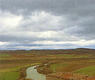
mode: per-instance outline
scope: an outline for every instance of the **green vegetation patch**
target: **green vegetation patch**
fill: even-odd
[[[92,56],[88,54],[84,55],[78,55],[77,53],[75,54],[59,54],[55,56],[62,58],[60,57],[67,58],[88,58]]]
[[[25,67],[31,66],[39,64],[40,63],[32,63],[34,64],[29,64],[21,66],[19,66],[12,68],[4,69],[0,70],[0,80],[17,80],[19,78],[20,74],[19,70],[20,72],[20,68],[21,69]]]
[[[79,73],[85,74],[90,76],[94,76],[95,74],[95,65],[94,66],[90,66],[83,68],[80,69],[74,72]]]
[[[0,70],[0,80],[17,80],[19,78],[19,74],[20,74],[18,70],[20,69],[20,67],[16,67],[14,68],[4,69]]]
[[[68,66],[68,64],[62,63],[58,63],[56,64],[52,64],[50,67],[50,69],[54,72],[58,72],[63,69],[67,66]]]
[[[0,80],[17,80],[19,76],[19,72],[14,72],[10,71],[12,72],[4,72],[0,73]]]
[[[2,54],[4,53],[0,54],[0,57],[10,57],[12,55],[8,54]]]

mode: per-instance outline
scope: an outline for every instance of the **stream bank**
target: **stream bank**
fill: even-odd
[[[28,67],[26,70],[26,79],[39,80],[46,80],[46,76],[47,75],[41,74],[37,71],[36,66],[31,66],[33,67]]]

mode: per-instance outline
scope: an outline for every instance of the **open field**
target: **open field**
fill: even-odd
[[[70,72],[71,73],[78,74],[82,75],[95,76],[95,50],[87,49],[76,49],[74,50],[38,50],[26,51],[22,50],[16,51],[0,51],[0,80],[19,80],[21,69],[25,68],[26,67],[31,65],[32,64],[40,64],[40,67],[38,67],[38,71],[43,74],[49,75],[54,73],[55,75],[55,77],[53,77],[47,76],[47,80],[60,80],[56,78],[56,74],[59,73],[63,72],[66,73]],[[48,65],[43,65],[46,64]]]

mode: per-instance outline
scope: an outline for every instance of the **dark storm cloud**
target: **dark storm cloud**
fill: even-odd
[[[1,4],[0,3],[1,7],[0,8],[4,10],[9,10],[15,12],[17,12],[17,10],[19,11],[20,9],[25,10],[27,10],[29,12],[37,10],[43,10],[47,11],[45,10],[52,12],[56,14],[57,13],[61,14],[65,13],[63,14],[67,13],[65,14],[71,14],[73,13],[75,15],[79,14],[82,15],[89,15],[90,12],[90,15],[95,14],[92,12],[95,12],[95,7],[94,9],[95,5],[95,0],[0,0]]]
[[[74,28],[74,27],[70,29],[74,29],[76,30],[71,30],[70,33],[75,35],[79,37],[81,37],[87,40],[88,40],[92,39],[90,40],[95,39],[95,16],[92,17],[91,16],[89,20],[89,18],[84,18],[86,19],[82,21],[82,18],[81,20],[80,18],[81,22],[75,25],[78,26]],[[77,31],[76,29],[77,27]]]

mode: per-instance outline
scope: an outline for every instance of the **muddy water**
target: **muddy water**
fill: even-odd
[[[35,66],[27,68],[26,73],[26,79],[39,80],[46,80],[46,76],[37,72],[37,69],[34,68],[37,66]]]

